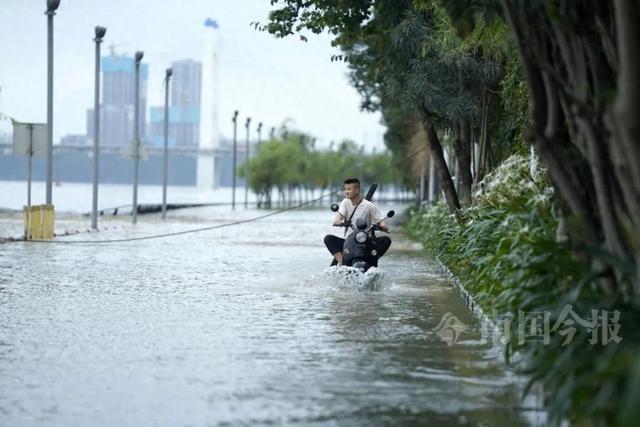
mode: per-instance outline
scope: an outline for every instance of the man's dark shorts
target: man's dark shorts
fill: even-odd
[[[326,235],[324,239],[324,243],[331,254],[333,255],[338,252],[342,252],[343,247],[345,239],[332,235]],[[376,237],[375,242],[378,251],[379,257],[383,256],[391,245],[391,239],[387,236],[379,236],[381,237]]]

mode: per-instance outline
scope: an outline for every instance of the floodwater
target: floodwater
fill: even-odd
[[[0,243],[0,424],[4,426],[55,425],[67,426],[214,425],[373,426],[377,425],[482,426],[531,426],[531,409],[519,401],[523,381],[505,367],[499,348],[481,337],[479,319],[468,310],[459,295],[413,245],[396,232],[391,250],[371,277],[355,277],[327,268],[330,259],[321,242],[334,215],[327,210],[292,211],[242,225],[167,238],[120,243],[96,243],[106,239],[149,235],[215,225],[262,213],[240,209],[234,214],[227,208],[199,208],[171,212],[165,224],[156,216],[141,216],[137,227],[118,217],[100,221],[108,231],[64,237],[57,240],[96,240],[95,244]],[[453,316],[467,327],[450,346],[434,330],[445,316]],[[89,221],[79,217],[56,225],[65,228]]]

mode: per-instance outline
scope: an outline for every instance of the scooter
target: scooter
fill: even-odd
[[[379,258],[377,245],[375,241],[376,237],[376,231],[382,230],[378,223],[374,223],[367,230],[367,222],[362,218],[357,218],[355,228],[352,223],[345,218],[345,222],[341,224],[334,224],[334,226],[350,228],[354,231],[350,235],[346,237],[343,247],[343,259],[342,264],[345,266],[350,266],[358,269],[364,273],[372,267],[377,267]],[[394,217],[395,212],[391,209],[383,220]],[[331,207],[331,211],[338,212],[340,206],[334,203]]]

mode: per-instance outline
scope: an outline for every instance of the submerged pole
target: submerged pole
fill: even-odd
[[[140,81],[140,64],[144,54],[141,50],[135,53],[135,86],[134,103],[135,101],[134,110],[134,173],[133,196],[133,203],[132,220],[133,224],[137,224],[137,217],[138,205],[137,200],[138,174],[140,155],[140,145],[139,122],[139,113]]]
[[[106,32],[106,28],[97,26],[95,29],[95,52],[94,107],[94,130],[93,153],[93,176],[91,226],[92,230],[97,230],[97,217],[98,195],[99,167],[99,146],[100,124],[100,45]]]
[[[172,74],[172,69],[168,68],[166,71],[165,84],[165,98],[164,121],[164,143],[163,156],[164,154],[163,163],[163,181],[162,204],[162,219],[166,219],[167,203],[166,204],[167,196],[168,172],[168,137],[169,115],[169,90],[170,78]]]

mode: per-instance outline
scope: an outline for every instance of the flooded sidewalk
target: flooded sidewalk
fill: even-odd
[[[480,320],[468,310],[458,292],[412,243],[395,231],[390,252],[381,260],[379,284],[374,290],[363,290],[336,279],[335,271],[327,270],[330,258],[321,241],[333,216],[325,211],[306,210],[287,213],[233,227],[160,239],[108,244],[59,244],[9,243],[0,245],[0,402],[1,424],[9,426],[42,425],[457,425],[514,426],[531,425],[531,410],[520,405],[522,380],[505,368],[500,349],[482,338]],[[184,210],[164,223],[154,216],[144,217],[138,226],[66,237],[70,239],[102,239],[149,235],[216,224],[233,219],[232,213],[210,208]],[[451,344],[438,331],[438,324],[453,316],[466,327]],[[259,211],[238,212],[235,217],[256,216]]]

